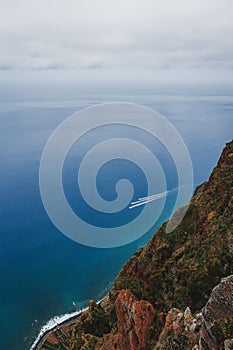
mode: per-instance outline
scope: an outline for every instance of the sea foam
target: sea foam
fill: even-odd
[[[63,324],[63,323],[72,319],[76,317],[89,308],[87,307],[82,309],[81,309],[74,312],[58,316],[55,316],[52,318],[43,326],[42,327],[37,337],[30,348],[30,350],[35,350],[45,334],[52,330],[58,326]],[[96,302],[98,304],[105,299],[103,298]]]

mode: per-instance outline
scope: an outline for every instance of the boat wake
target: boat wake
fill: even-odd
[[[140,198],[136,201],[130,203],[129,209],[133,209],[134,208],[148,203],[153,201],[158,200],[165,197],[170,194],[178,190],[179,187],[176,187],[175,189],[169,190],[156,194],[145,197],[142,197]]]

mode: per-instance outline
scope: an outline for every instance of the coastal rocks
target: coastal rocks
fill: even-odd
[[[109,333],[110,331],[109,319],[101,305],[96,303],[96,302],[92,300],[89,302],[89,306],[88,310],[81,315],[76,324],[80,328],[81,328],[84,333],[91,334],[95,336],[100,337],[104,335],[102,334]]]
[[[116,300],[115,305],[117,317],[118,331],[118,345],[117,349],[126,350],[137,350],[148,349],[148,343],[152,341],[153,338],[155,338],[155,332],[159,331],[157,328],[155,331],[156,317],[156,313],[154,308],[149,302],[142,300],[138,301],[131,293],[129,290],[122,290],[119,294]]]
[[[190,309],[188,308],[183,312],[175,308],[173,308],[167,313],[165,325],[161,333],[158,341],[154,349],[155,350],[163,350],[167,349],[168,350],[172,349],[176,350],[183,349],[192,349],[196,341],[196,330],[198,326],[197,324],[197,320],[191,313]]]
[[[110,293],[110,298],[114,303],[120,290],[129,289],[137,298],[149,301],[158,312],[167,312],[174,307],[184,310],[188,305],[193,312],[199,312],[206,303],[213,287],[218,284],[221,278],[233,273],[233,199],[232,195],[233,191],[233,156],[233,142],[229,142],[226,146],[217,165],[213,171],[209,181],[198,187],[190,203],[185,216],[179,226],[172,232],[166,232],[166,224],[162,225],[152,239],[144,248],[140,250],[124,265],[115,281]],[[176,213],[172,219],[176,221]]]
[[[229,338],[233,338],[233,275],[231,275],[221,280],[221,283],[214,288],[208,301],[202,311],[203,321],[203,325],[201,330],[199,346],[200,346],[200,349],[219,349],[224,343],[225,349],[233,349],[233,340]]]
[[[233,350],[233,225],[233,141],[226,145],[218,163],[208,181],[197,188],[183,220],[173,232],[166,232],[166,223],[162,225],[149,243],[142,248],[123,266],[110,291],[109,298],[97,305],[94,301],[90,302],[89,307],[69,329],[62,327],[52,332],[56,338],[49,335],[43,341],[44,349],[73,350],[202,350]]]
[[[89,306],[87,310],[83,311],[76,321],[67,326],[58,327],[51,332],[49,332],[41,346],[38,346],[38,350],[54,349],[61,350],[94,350],[97,346],[101,337],[105,334],[111,331],[109,314],[105,312],[105,308],[99,304],[92,300],[89,302]],[[105,307],[108,302],[106,299],[105,303]]]
[[[225,350],[233,350],[233,339],[228,339],[224,341],[224,344]]]
[[[199,350],[219,350],[217,349],[233,350],[233,275],[231,275],[221,280],[221,283],[214,288],[208,301],[200,313],[193,317],[189,308],[188,308],[183,312],[174,308],[169,311],[166,317],[166,322],[154,350],[168,350],[172,349]]]

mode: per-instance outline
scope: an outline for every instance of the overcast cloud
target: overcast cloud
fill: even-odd
[[[233,23],[233,0],[120,0],[116,1],[108,0],[39,0],[0,0],[0,70],[28,71],[43,70],[81,70],[85,76],[87,70],[116,71],[123,68],[128,72],[134,70],[141,73],[155,70],[159,71],[182,69],[191,70],[195,69],[232,72],[233,66],[233,47],[232,43]]]

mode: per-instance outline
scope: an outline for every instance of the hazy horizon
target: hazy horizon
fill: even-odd
[[[68,2],[61,0],[55,2],[43,0],[37,3],[27,0],[1,1],[0,26],[0,67],[1,93],[4,97],[12,92],[20,95],[23,87],[30,94],[33,89],[38,93],[46,87],[52,90],[54,85],[56,90],[62,85],[71,90],[76,89],[79,93],[120,92],[169,93],[231,94],[233,89],[233,50],[232,41],[233,23],[232,19],[233,2],[229,0],[183,1],[160,0],[155,2],[151,0],[142,1],[122,0],[117,2],[102,0],[95,3],[89,0],[84,2],[72,0]]]

